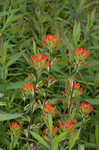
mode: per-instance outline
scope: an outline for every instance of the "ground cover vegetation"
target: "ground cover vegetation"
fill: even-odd
[[[98,41],[99,37],[99,25],[98,12],[99,4],[98,0],[0,0],[0,150],[99,150],[99,49]]]

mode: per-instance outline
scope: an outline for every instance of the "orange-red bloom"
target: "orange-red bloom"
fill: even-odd
[[[72,51],[72,54],[73,56],[78,58],[79,60],[79,62],[81,62],[85,59],[89,57],[89,51],[85,49],[81,48],[77,48],[76,51]]]
[[[84,89],[80,88],[80,83],[77,83],[75,80],[74,85],[74,90],[78,90],[78,92],[82,94],[83,90]]]
[[[55,45],[59,43],[59,40],[58,40],[56,35],[54,35],[48,34],[47,36],[43,36],[42,38],[44,46],[53,45],[55,47],[57,46]]]
[[[74,131],[74,124],[69,122],[63,121],[62,123],[59,119],[59,124],[58,125],[60,128],[69,130]]]
[[[40,63],[40,65],[44,65],[44,66],[48,67],[52,64],[48,61],[48,56],[46,56],[42,54],[38,53],[40,54],[35,55],[30,57],[30,61],[33,66],[35,64],[37,67]]]
[[[53,107],[51,104],[45,104],[44,109],[42,109],[42,112],[47,114],[50,113],[54,115],[56,115],[56,106]]]
[[[9,121],[9,127],[13,129],[19,129],[20,127],[20,125],[19,124],[15,122],[14,124],[14,122],[10,123]]]
[[[33,89],[33,84],[32,84],[28,82],[26,82],[23,86],[24,89],[29,90]]]
[[[90,104],[82,103],[79,105],[81,110],[84,111],[85,114],[89,113],[93,111],[93,107],[90,106]]]

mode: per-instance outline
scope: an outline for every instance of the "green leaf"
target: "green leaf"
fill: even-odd
[[[4,65],[6,64],[7,54],[8,42],[5,42],[0,50],[0,56],[1,54],[0,62],[3,66]]]
[[[99,144],[90,143],[86,143],[85,146],[85,148],[95,148],[93,149],[99,148]]]
[[[22,55],[24,53],[22,52],[19,53],[12,56],[10,56],[10,59],[6,65],[6,67],[8,67],[15,63]]]
[[[13,114],[2,112],[0,112],[0,121],[2,121],[14,119],[18,118],[22,116],[22,114],[18,114],[18,113]]]
[[[99,105],[99,99],[89,99],[91,98],[87,99],[87,98],[84,100],[93,105]]]
[[[0,101],[0,106],[5,106],[6,104],[7,103],[1,102]]]
[[[50,136],[52,136],[52,125],[53,127],[52,115],[50,113],[48,116],[48,120],[49,126]]]
[[[75,132],[71,134],[69,142],[69,150],[73,149],[72,148],[75,144],[75,143],[79,137],[80,130],[76,131]]]
[[[97,123],[96,122],[95,134],[96,140],[96,144],[99,144],[99,124]]]
[[[95,18],[96,8],[94,9],[93,10],[88,16],[88,28],[90,29],[92,27],[95,20]]]
[[[67,133],[68,132],[63,132],[65,133],[62,133],[54,138],[52,142],[53,145],[59,143],[64,140],[66,139]]]
[[[80,143],[79,148],[78,150],[85,150],[84,146],[85,145],[81,144]]]
[[[52,144],[52,150],[58,150],[58,143],[54,144]]]
[[[41,144],[48,148],[49,148],[49,147],[48,143],[44,141],[44,140],[41,136],[36,133],[31,131],[31,135]]]
[[[76,22],[73,29],[73,38],[76,45],[77,45],[78,42],[80,38],[80,23],[78,23]]]

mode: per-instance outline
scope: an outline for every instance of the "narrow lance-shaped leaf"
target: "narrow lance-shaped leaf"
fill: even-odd
[[[99,124],[97,123],[96,122],[95,134],[96,140],[96,144],[99,144]]]
[[[50,136],[52,136],[52,126],[53,124],[52,119],[52,115],[50,113],[48,116],[48,120],[49,126]]]
[[[80,23],[78,23],[76,22],[73,29],[73,36],[74,42],[77,46],[77,42],[79,41],[80,37]]]
[[[67,133],[68,132],[63,132],[65,133],[62,133],[54,138],[52,142],[53,145],[59,143],[64,140],[66,139]]]
[[[71,134],[69,141],[69,150],[71,150],[75,143],[79,137],[80,130],[77,131]]]
[[[14,119],[18,118],[22,116],[22,114],[18,114],[18,113],[13,114],[2,112],[0,112],[0,121],[2,121]]]
[[[47,142],[45,141],[44,140],[41,136],[36,133],[31,131],[31,135],[41,144],[46,147],[49,148],[49,146]]]
[[[14,55],[10,57],[10,59],[7,64],[6,67],[10,67],[9,66],[16,62],[16,60],[18,60],[21,56],[23,53],[24,52],[20,52],[20,53]]]

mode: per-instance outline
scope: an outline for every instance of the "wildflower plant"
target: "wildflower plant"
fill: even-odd
[[[89,56],[89,52],[86,50],[82,48],[78,48],[77,47],[75,51],[72,51],[72,55],[74,58],[74,65],[75,73],[67,78],[67,82],[65,84],[64,90],[60,91],[63,95],[65,100],[63,104],[63,113],[61,113],[61,119],[59,114],[58,113],[57,107],[57,103],[53,105],[50,99],[48,94],[50,86],[52,86],[55,82],[57,85],[58,80],[52,80],[51,75],[52,77],[52,71],[53,65],[52,63],[53,59],[52,54],[53,56],[53,49],[54,49],[59,45],[56,45],[60,42],[56,35],[54,35],[48,34],[47,36],[43,36],[42,39],[44,46],[48,48],[48,50],[47,57],[45,54],[39,53],[35,55],[30,56],[30,66],[35,69],[35,76],[32,80],[32,74],[28,74],[28,81],[23,84],[23,86],[20,91],[23,95],[24,103],[24,115],[26,114],[30,117],[27,119],[26,141],[26,148],[29,149],[30,145],[29,139],[32,135],[34,139],[38,140],[40,144],[44,146],[50,150],[58,150],[60,144],[62,148],[65,148],[70,150],[75,144],[78,140],[78,148],[79,146],[82,128],[81,125],[82,123],[84,125],[86,119],[87,121],[86,114],[87,116],[93,111],[93,107],[89,105],[91,104],[81,103],[80,102],[75,106],[73,103],[73,99],[83,94],[83,89],[78,81],[76,76],[78,72],[82,62],[85,62],[86,58],[90,57]],[[40,119],[38,124],[33,124],[33,119],[35,112],[35,111],[39,111],[41,119]],[[15,125],[12,121],[12,124],[9,124],[10,128],[17,134],[17,132],[20,127],[15,121]],[[44,70],[46,70],[46,77],[47,80],[43,82],[39,80],[42,79],[43,75],[45,72]],[[79,122],[76,120],[79,115],[81,122]],[[35,132],[35,127],[37,127],[37,132]],[[27,103],[28,98],[29,99],[30,99],[29,103]],[[73,141],[71,140],[74,140],[73,144],[69,144]],[[73,136],[75,137],[77,138],[73,139]],[[36,90],[39,89],[39,92]],[[38,134],[39,132],[40,130],[40,134]],[[48,68],[47,70],[45,69]]]

